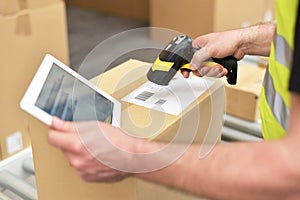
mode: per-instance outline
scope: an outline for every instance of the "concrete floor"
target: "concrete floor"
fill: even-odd
[[[148,23],[146,22],[130,19],[115,16],[105,15],[94,11],[86,10],[74,7],[67,7],[67,18],[69,37],[69,43],[71,67],[80,74],[89,79],[116,65],[129,59],[130,58],[134,58],[146,61],[151,62],[156,58],[159,52],[158,48],[164,47],[162,45],[155,43],[149,39],[149,34],[147,28],[144,29],[140,27],[148,27]]]

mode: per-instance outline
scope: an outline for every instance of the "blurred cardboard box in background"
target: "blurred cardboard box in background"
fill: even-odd
[[[257,121],[260,117],[258,105],[263,81],[266,68],[253,64],[240,64],[238,67],[238,74],[237,85],[232,85],[226,84],[226,113],[230,114],[237,117],[253,122]]]
[[[150,26],[168,28],[188,35],[192,37],[196,37],[207,33],[232,29],[234,29],[250,25],[267,20],[268,22],[274,18],[274,0],[207,0],[188,0],[184,1],[178,0],[150,0]]]
[[[0,0],[0,58],[1,62],[0,75],[0,88],[2,93],[0,100],[0,134],[1,152],[0,159],[6,158],[29,146],[30,146],[30,138],[28,134],[29,130],[29,122],[28,115],[20,109],[19,103],[41,62],[46,53],[51,53],[62,61],[68,65],[69,61],[67,32],[65,6],[64,2],[59,0]]]
[[[66,0],[67,5],[79,7],[84,9],[88,9],[107,14],[121,16],[149,22],[149,27],[157,27],[170,29],[174,31],[194,37],[208,33],[213,32],[239,28],[255,24],[264,21],[270,21],[274,19],[274,0],[189,0],[184,1],[180,0],[111,0]],[[152,38],[156,41],[165,43],[169,41],[171,37],[156,32],[152,34]]]

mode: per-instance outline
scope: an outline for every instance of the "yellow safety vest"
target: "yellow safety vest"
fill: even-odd
[[[271,50],[268,68],[267,68],[260,99],[260,103],[259,105],[261,117],[263,135],[265,139],[278,139],[284,136],[289,126],[290,104],[289,81],[294,49],[294,39],[299,0],[276,0],[276,34],[273,42],[271,46]]]

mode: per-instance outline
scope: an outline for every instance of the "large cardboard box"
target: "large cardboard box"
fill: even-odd
[[[244,26],[248,26],[265,20],[270,20],[274,18],[273,13],[274,5],[273,0],[219,0],[188,0],[184,1],[178,0],[150,0],[150,25],[154,27],[161,27],[171,29],[191,36],[192,37],[196,37],[200,35],[212,32],[220,31],[239,28]]]
[[[39,199],[43,200],[62,199],[66,200],[97,199],[102,199],[117,200],[122,199],[131,200],[164,199],[181,200],[195,200],[199,198],[155,184],[142,181],[134,178],[130,178],[118,183],[107,184],[103,183],[88,183],[81,180],[74,170],[70,166],[68,162],[59,150],[47,144],[47,131],[48,127],[35,118],[31,118],[30,128],[35,166],[35,170]],[[193,141],[195,143],[199,143],[203,141],[206,134],[213,134],[221,130],[223,115],[222,104],[224,108],[224,89],[222,81],[216,80],[210,90],[203,94],[180,114],[175,116],[152,110],[143,107],[128,103],[122,102],[121,128],[140,137],[147,133],[148,140],[172,141],[176,134],[181,134],[180,142],[187,142],[185,137],[196,131],[197,135]],[[92,82],[119,100],[146,81],[146,74],[151,64],[135,60],[130,60],[106,72],[102,75],[93,79]]]
[[[118,16],[131,18],[144,21],[148,21],[149,19],[149,0],[112,0],[106,1],[108,0],[66,0],[67,5],[80,7],[81,8],[88,9],[96,11],[99,11],[103,13],[116,15]]]
[[[66,19],[64,2],[58,0],[57,3],[33,9],[28,9],[19,11],[12,14],[0,16],[0,58],[1,62],[0,75],[0,88],[2,93],[0,100],[0,134],[1,152],[0,159],[3,159],[17,152],[26,147],[30,146],[30,139],[28,134],[29,130],[29,122],[28,115],[20,109],[19,103],[43,58],[46,53],[50,53],[64,62],[68,64],[69,60],[68,51]]]
[[[260,94],[266,68],[253,64],[240,64],[238,70],[238,76],[237,85],[232,85],[226,84],[226,113],[251,121],[257,121],[260,117],[258,106]]]

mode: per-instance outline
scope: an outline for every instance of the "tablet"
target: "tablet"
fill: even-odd
[[[121,104],[115,99],[102,90],[97,87],[73,70],[52,56],[47,53],[20,103],[21,108],[30,114],[36,117],[48,125],[51,125],[52,117],[56,116],[66,121],[89,121],[94,120],[106,122],[118,127],[120,126]]]

